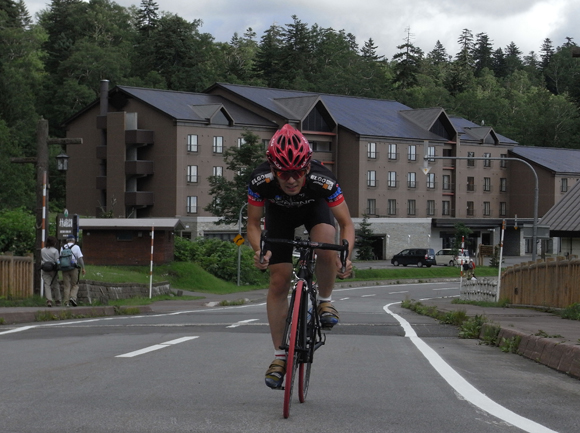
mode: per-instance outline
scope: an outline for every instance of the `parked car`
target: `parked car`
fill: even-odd
[[[461,264],[461,258],[463,258],[463,263],[469,262],[470,258],[469,253],[466,249],[463,252],[459,251],[458,254],[453,254],[451,249],[440,249],[435,255],[436,265],[457,266]]]
[[[413,248],[409,249],[405,249],[392,257],[391,262],[394,266],[404,265],[402,266],[413,265],[417,265],[417,267],[421,267],[425,265],[427,267],[431,267],[432,265],[436,265],[434,250],[430,248]]]

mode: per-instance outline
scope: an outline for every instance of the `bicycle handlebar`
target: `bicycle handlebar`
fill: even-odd
[[[346,261],[349,251],[349,242],[345,239],[342,240],[342,245],[335,244],[314,242],[297,238],[293,240],[283,239],[267,238],[267,231],[265,230],[261,233],[260,248],[260,263],[263,263],[266,242],[273,243],[278,243],[290,245],[297,248],[318,249],[339,251],[341,263],[342,265],[341,272],[345,272],[346,266]]]

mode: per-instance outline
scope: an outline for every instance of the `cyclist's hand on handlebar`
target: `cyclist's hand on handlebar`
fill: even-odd
[[[264,255],[263,258],[262,263],[260,263],[260,251],[256,251],[254,257],[254,263],[257,268],[261,270],[265,270],[268,268],[269,262],[270,257],[271,259],[272,252],[268,250]]]
[[[341,273],[342,264],[340,260],[340,257],[337,256],[337,276],[341,279],[347,278],[351,275],[352,271],[352,263],[347,257],[346,261],[346,264],[345,271]]]

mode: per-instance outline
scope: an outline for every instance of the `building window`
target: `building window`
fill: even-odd
[[[563,192],[563,193],[568,191],[568,179],[566,178],[562,178],[561,181],[561,192]]]
[[[507,192],[507,178],[500,178],[500,192]]]
[[[239,137],[237,140],[237,147],[239,148],[246,143],[245,139],[243,137]]]
[[[367,202],[367,214],[370,215],[376,215],[376,199],[368,199]]]
[[[391,160],[397,160],[398,158],[397,149],[397,145],[395,144],[389,144],[388,147],[388,159]]]
[[[416,145],[409,145],[408,150],[408,160],[411,161],[416,161]]]
[[[474,202],[472,201],[468,201],[467,204],[467,216],[474,216]]]
[[[223,167],[219,166],[214,166],[212,170],[212,175],[215,176],[219,176],[219,177],[223,176]]]
[[[486,192],[490,192],[491,190],[491,178],[487,177],[484,177],[484,185],[483,185],[485,193]]]
[[[189,165],[187,169],[187,182],[192,183],[197,183],[198,181],[198,166],[193,165]]]
[[[376,171],[372,170],[368,170],[370,171],[367,171],[367,186],[372,187],[376,187]]]
[[[197,213],[197,196],[188,196],[187,199],[187,213]]]
[[[389,199],[387,204],[388,206],[387,211],[389,216],[390,215],[396,215],[397,211],[396,204],[396,200],[394,199]]]
[[[450,216],[450,201],[442,201],[442,215]]]
[[[484,160],[484,167],[491,167],[491,159],[488,158],[491,158],[491,153],[484,153],[484,157],[489,159]]]
[[[435,201],[433,200],[428,200],[427,203],[427,214],[428,216],[432,216],[435,215]]]
[[[507,214],[507,209],[506,202],[500,202],[500,216],[506,216]]]
[[[490,216],[491,214],[491,206],[490,202],[484,202],[484,208],[483,212],[484,216]]]
[[[392,171],[389,171],[388,174],[388,182],[387,186],[390,188],[396,188],[397,186],[396,172]]]
[[[443,183],[442,188],[444,190],[450,190],[451,188],[451,176],[449,175],[443,175],[442,180]]]
[[[506,168],[507,164],[507,161],[505,160],[501,160],[500,163],[500,167],[502,168]],[[502,158],[506,158],[509,156],[506,154],[500,154],[500,157]]]
[[[370,159],[377,159],[376,144],[375,142],[370,142],[368,143],[367,144],[367,157]]]
[[[471,159],[467,160],[467,166],[470,167],[474,167],[475,165],[475,160]],[[475,153],[473,152],[468,152],[467,155],[468,158],[473,158],[475,157]]]
[[[190,152],[198,152],[198,135],[188,134],[187,137],[187,151]]]
[[[416,215],[416,202],[414,199],[410,199],[409,201],[408,199],[407,210],[407,214],[412,216],[415,215]]]
[[[318,152],[330,152],[331,150],[331,142],[325,141],[311,141],[310,143],[313,151]]]
[[[428,146],[428,157],[432,157],[436,156],[435,149],[435,147],[433,146]],[[429,162],[433,162],[436,160],[432,159],[428,159]]]
[[[428,173],[427,176],[427,188],[430,189],[434,189],[435,187],[435,174],[433,173]]]
[[[407,178],[408,188],[416,188],[416,173],[414,172],[409,172]]]
[[[467,191],[470,192],[474,192],[475,190],[474,177],[467,177]]]
[[[223,153],[223,137],[219,136],[215,136],[214,138],[213,136],[213,144],[212,151],[215,153]]]

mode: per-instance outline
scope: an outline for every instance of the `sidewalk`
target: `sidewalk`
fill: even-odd
[[[424,305],[436,307],[441,313],[464,310],[468,317],[485,316],[487,323],[482,330],[481,337],[485,334],[487,326],[500,326],[499,342],[514,341],[517,336],[521,339],[516,353],[576,378],[580,378],[580,321],[562,319],[554,314],[523,308],[487,308],[466,304],[452,304],[453,297],[421,301]],[[180,300],[161,301],[145,306],[138,307],[142,314],[158,314],[215,307],[222,302],[234,303],[242,299],[246,303],[261,303],[266,301],[266,289],[254,291],[220,295],[182,291],[183,295],[204,297],[203,299],[190,301]],[[58,315],[67,310],[73,315],[89,317],[94,316],[110,316],[115,314],[115,307],[80,307],[32,307],[0,308],[0,323],[3,319],[4,326],[0,325],[0,333],[7,325],[35,323],[37,313],[46,313]],[[368,284],[368,282],[336,284],[352,286]]]

